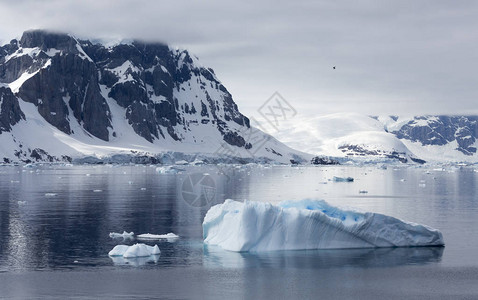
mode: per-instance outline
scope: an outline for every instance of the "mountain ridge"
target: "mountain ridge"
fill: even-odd
[[[217,77],[212,69],[204,67],[186,50],[174,49],[163,43],[146,43],[138,41],[110,46],[80,40],[69,34],[39,30],[25,31],[20,40],[14,40],[0,48],[0,85],[1,107],[7,107],[0,112],[0,139],[2,143],[0,154],[5,161],[58,160],[64,157],[101,156],[135,152],[154,154],[165,152],[205,153],[212,156],[229,149],[230,155],[249,160],[263,159],[285,163],[291,160],[309,160],[311,156],[287,147],[270,136],[251,126],[249,119],[240,112],[230,93]],[[36,159],[39,153],[45,153],[41,159]]]

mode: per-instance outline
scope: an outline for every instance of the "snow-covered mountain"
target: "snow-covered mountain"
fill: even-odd
[[[353,113],[341,113],[310,118],[295,118],[288,123],[284,123],[276,135],[279,140],[292,147],[309,153],[367,161],[376,161],[397,160],[403,162],[416,162],[420,163],[424,161],[435,162],[478,162],[477,150],[478,144],[478,116],[423,116],[409,117],[387,116],[374,117]]]
[[[174,49],[164,44],[136,42],[107,46],[76,38],[67,34],[34,30],[25,32],[20,40],[14,40],[0,48],[0,161],[46,161],[69,160],[86,156],[105,157],[120,154],[153,156],[162,153],[178,152],[191,155],[199,154],[208,157],[234,157],[247,160],[266,160],[282,162],[309,160],[311,156],[291,149],[270,136],[250,126],[249,119],[240,113],[231,95],[210,68],[203,67],[196,58],[185,50]]]

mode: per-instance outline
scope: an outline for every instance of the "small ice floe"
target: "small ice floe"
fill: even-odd
[[[134,236],[134,232],[129,232],[123,231],[123,233],[118,233],[112,232],[109,234],[110,238],[115,238],[132,239]]]
[[[138,243],[131,246],[125,245],[118,245],[113,248],[108,254],[110,256],[121,256],[125,258],[146,257],[154,255],[160,255],[161,251],[157,245],[151,246],[142,243]]]
[[[187,161],[183,160],[178,160],[180,161],[176,161],[175,164],[178,165],[188,165],[189,163]]]
[[[100,189],[96,189],[92,191],[95,193],[99,193],[103,191]]]
[[[196,160],[191,163],[193,165],[203,165],[206,163],[204,161],[200,160]]]
[[[368,193],[368,191],[366,190],[359,190],[359,193],[362,194]]]
[[[333,181],[338,182],[353,182],[354,180],[354,178],[350,177],[340,177],[334,176],[333,179]]]
[[[11,183],[20,183],[20,181],[16,180],[11,180]]]
[[[143,187],[139,189],[142,191],[146,191],[146,189],[147,188]]]
[[[58,195],[55,193],[45,193],[45,197],[55,197]]]
[[[88,177],[92,175],[88,173],[84,175],[86,175]]]
[[[423,188],[427,186],[426,185],[425,183],[420,183],[418,186]]]
[[[27,201],[17,201],[18,205],[21,206],[26,205]]]
[[[400,179],[401,182],[405,182],[406,180],[407,179],[402,179],[404,178]]]
[[[177,240],[179,237],[179,236],[173,233],[162,234],[152,234],[149,233],[145,234],[141,234],[136,237],[139,240],[160,240],[165,239],[169,241],[169,242]]]
[[[133,184],[133,181],[128,181],[128,184],[131,185]]]

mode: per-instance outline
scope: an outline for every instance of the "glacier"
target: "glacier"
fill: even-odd
[[[238,252],[254,252],[282,250],[330,249],[353,248],[399,247],[436,246],[444,246],[444,240],[441,232],[427,226],[404,221],[393,217],[377,213],[368,212],[364,213],[352,210],[343,210],[330,205],[322,200],[312,200],[288,201],[275,205],[268,203],[250,201],[240,202],[228,199],[224,203],[216,205],[210,208],[203,221],[203,233],[204,243],[210,245],[216,245],[226,250]]]

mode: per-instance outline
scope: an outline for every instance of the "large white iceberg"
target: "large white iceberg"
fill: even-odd
[[[284,250],[387,247],[442,246],[444,242],[441,232],[427,226],[403,221],[383,214],[342,210],[319,200],[308,200],[284,202],[276,206],[268,203],[256,202],[239,202],[227,199],[224,203],[211,207],[204,218],[203,227],[204,243],[212,245],[217,245],[227,250],[240,252],[245,251],[261,251]]]

